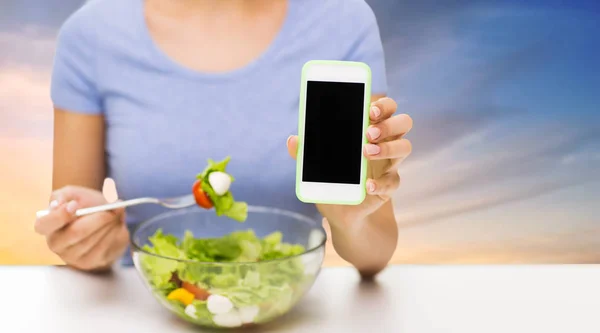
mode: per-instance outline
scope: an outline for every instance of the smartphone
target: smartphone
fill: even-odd
[[[363,153],[363,145],[367,142],[366,131],[369,124],[369,113],[371,89],[371,70],[367,64],[356,62],[334,61],[310,61],[303,65],[300,94],[296,187],[296,195],[301,202],[312,203],[354,205],[360,204],[366,196],[367,160]]]

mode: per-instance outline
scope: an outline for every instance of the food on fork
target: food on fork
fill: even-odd
[[[234,180],[232,176],[225,172],[227,165],[230,160],[230,156],[219,162],[216,162],[211,159],[208,160],[208,165],[203,172],[197,175],[197,179],[192,188],[193,193],[197,204],[201,207],[207,209],[214,208],[218,216],[226,216],[240,222],[244,222],[247,218],[248,207],[246,202],[236,202],[230,191],[231,184]]]

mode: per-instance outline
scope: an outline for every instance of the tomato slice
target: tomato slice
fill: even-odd
[[[192,191],[195,198],[196,203],[201,207],[207,209],[209,209],[213,207],[213,203],[212,202],[206,193],[202,190],[201,185],[201,181],[197,179],[192,188]]]
[[[203,300],[207,300],[210,295],[208,291],[193,284],[183,281],[182,284],[182,288],[186,290],[194,295],[195,299],[205,301]]]

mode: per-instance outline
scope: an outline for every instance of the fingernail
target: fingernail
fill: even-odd
[[[374,182],[370,181],[369,181],[367,185],[368,190],[371,194],[372,193],[375,191],[375,186]]]
[[[367,132],[370,138],[370,139],[374,140],[378,138],[381,134],[381,130],[379,128],[375,127],[369,127]]]
[[[58,200],[54,200],[50,202],[49,207],[52,210],[59,206],[59,204]]]
[[[77,208],[77,202],[75,201],[71,201],[67,204],[66,208],[67,212],[71,213],[71,214],[75,212]]]
[[[381,113],[380,109],[376,106],[372,106],[371,109],[371,111],[374,117],[377,118],[381,115]]]
[[[293,136],[291,135],[287,138],[286,142],[286,146],[287,144],[288,146],[291,139]]]
[[[365,149],[368,155],[375,155],[379,153],[380,153],[380,147],[376,145],[371,144],[367,144],[365,147]]]

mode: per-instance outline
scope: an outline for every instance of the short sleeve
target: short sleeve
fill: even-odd
[[[374,13],[370,6],[363,0],[358,0],[360,4],[356,6],[356,13],[351,16],[355,18],[352,23],[356,29],[353,34],[356,38],[347,56],[347,60],[366,63],[371,68],[372,76],[372,95],[383,95],[388,93],[386,69],[384,52],[378,24]]]
[[[95,42],[92,29],[86,23],[86,19],[81,11],[72,15],[61,28],[58,35],[51,80],[51,97],[55,107],[74,112],[90,114],[98,114],[102,113],[101,100],[97,89],[96,58]]]

